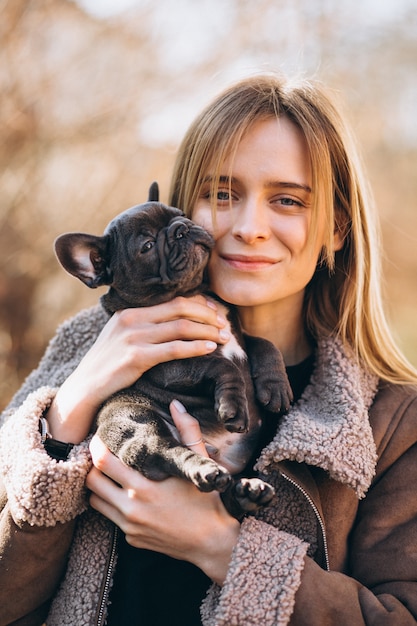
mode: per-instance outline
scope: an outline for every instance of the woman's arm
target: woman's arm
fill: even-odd
[[[152,308],[128,310],[110,318],[98,307],[81,313],[72,320],[63,324],[50,344],[37,369],[29,376],[2,416],[3,425],[0,438],[0,473],[3,477],[5,489],[0,505],[0,547],[1,571],[7,578],[7,585],[0,585],[0,624],[9,622],[9,608],[15,619],[41,607],[42,601],[52,593],[59,581],[59,573],[63,570],[72,535],[73,521],[86,507],[85,479],[91,465],[87,443],[81,441],[89,431],[97,406],[115,391],[131,383],[145,370],[161,361],[208,353],[216,348],[215,341],[223,342],[228,339],[220,334],[224,321],[218,318],[216,308],[201,296],[187,300],[180,298],[172,302]],[[45,452],[38,429],[39,417],[47,416],[52,435],[57,439],[77,444],[65,462],[58,462]],[[19,576],[10,577],[6,572],[14,572],[21,567],[34,579],[25,580],[25,589],[33,582],[34,588],[43,587],[43,582],[49,580],[43,592],[33,597],[28,606],[15,600],[24,593]],[[49,569],[54,575],[40,583],[41,560],[55,563]],[[27,556],[21,560],[22,550]],[[57,536],[63,533],[57,543]]]
[[[215,304],[202,296],[187,299],[179,297],[170,302],[151,307],[128,309],[115,313],[106,325],[94,344],[76,368],[62,385],[52,403],[47,416],[51,434],[55,439],[76,443],[82,441],[90,430],[92,421],[100,405],[113,393],[130,386],[146,371],[157,364],[175,359],[180,359],[208,354],[216,349],[218,343],[225,343],[229,337],[222,329],[226,321],[218,315]]]
[[[64,570],[68,552],[72,539],[75,521],[48,527],[32,526],[26,523],[18,526],[11,515],[7,501],[1,508],[0,517],[0,626],[7,626],[25,615],[27,619],[26,624],[41,624],[45,620],[50,600],[55,592]],[[4,487],[0,478],[0,503],[7,498]]]
[[[4,476],[12,514],[17,515],[14,520],[44,525],[49,512],[48,525],[69,520],[82,510],[80,495],[89,466],[86,462],[86,445],[76,446],[70,455],[68,463],[58,464],[47,455],[42,445],[38,429],[40,416],[46,416],[52,436],[58,440],[75,444],[82,443],[89,432],[97,409],[105,399],[118,390],[130,385],[145,371],[156,364],[171,359],[206,354],[216,348],[215,340],[222,343],[228,339],[220,334],[225,321],[218,317],[216,307],[201,296],[188,299],[178,298],[171,302],[151,307],[123,311],[109,319],[99,308],[86,311],[62,326],[50,344],[37,370],[30,376],[5,412],[5,422],[0,443],[0,470]],[[46,506],[42,498],[34,498],[42,474],[47,482],[53,478],[55,487],[50,493],[50,507]],[[67,500],[73,494],[73,506],[69,506]],[[21,450],[21,454],[16,456],[16,449]],[[63,507],[58,506],[62,497]]]

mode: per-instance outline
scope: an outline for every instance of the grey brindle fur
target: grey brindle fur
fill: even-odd
[[[109,449],[128,465],[138,469],[149,479],[158,480],[174,475],[189,479],[202,491],[218,490],[231,514],[238,518],[268,503],[274,495],[272,487],[257,478],[231,478],[244,469],[253,453],[261,426],[259,406],[271,413],[280,413],[288,408],[292,396],[281,355],[270,342],[242,334],[235,309],[218,300],[216,305],[227,317],[233,337],[226,346],[220,346],[210,355],[161,363],[148,371],[130,388],[117,393],[104,403],[97,416],[97,432]],[[109,284],[109,291],[100,298],[103,306],[111,315],[119,309],[149,306],[168,301],[179,295],[187,297],[206,292],[205,271],[214,242],[210,234],[187,218],[180,210],[158,202],[158,188],[155,182],[150,189],[148,202],[131,208],[114,218],[101,236],[78,233],[68,233],[56,238],[55,249],[58,259],[66,270],[91,288]],[[181,444],[168,407],[174,398],[180,400],[198,421],[211,458],[203,457]]]

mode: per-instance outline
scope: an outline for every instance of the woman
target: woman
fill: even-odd
[[[61,327],[40,364],[12,401],[1,437],[1,460],[7,495],[2,521],[1,623],[38,624],[78,624],[116,624],[197,624],[197,608],[202,597],[202,623],[209,625],[383,626],[417,624],[417,430],[416,373],[396,348],[386,325],[381,303],[375,218],[366,195],[355,153],[337,110],[317,86],[305,82],[292,85],[268,75],[243,80],[223,93],[198,116],[181,145],[172,181],[171,203],[188,211],[195,221],[211,230],[217,242],[208,268],[213,291],[236,306],[246,332],[268,338],[282,351],[294,392],[294,405],[278,423],[267,423],[255,470],[277,489],[273,504],[240,524],[226,513],[217,494],[201,494],[191,484],[174,478],[159,483],[151,482],[116,459],[95,436],[90,443],[93,466],[90,471],[87,437],[98,405],[114,391],[127,386],[151,366],[166,360],[206,354],[228,339],[214,305],[200,297],[116,314],[109,320],[100,308],[84,312]],[[197,424],[180,404],[172,403],[172,414],[184,443],[207,455]],[[55,440],[77,444],[72,448],[46,439],[46,451],[38,431],[39,418]],[[84,488],[85,482],[91,493],[87,509]]]

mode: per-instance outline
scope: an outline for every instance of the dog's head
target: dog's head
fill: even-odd
[[[154,183],[150,191],[151,201],[131,208],[118,215],[107,226],[102,237],[83,233],[66,233],[55,240],[55,251],[59,261],[67,271],[92,288],[108,284],[111,288],[103,298],[104,307],[111,313],[119,309],[157,304],[169,300],[178,295],[191,295],[199,290],[204,280],[207,263],[214,241],[210,234],[187,218],[179,209],[167,206],[157,201],[157,187]]]

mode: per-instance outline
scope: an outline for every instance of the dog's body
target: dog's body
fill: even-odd
[[[242,471],[252,456],[261,425],[258,403],[268,411],[278,413],[287,408],[292,398],[281,354],[266,340],[242,335],[235,310],[217,299],[218,308],[227,317],[233,339],[210,355],[161,363],[148,371],[129,389],[114,394],[102,407],[97,417],[98,433],[111,450],[127,464],[138,469],[150,479],[159,480],[175,475],[189,479],[202,491],[219,490],[230,512],[237,517],[270,501],[274,492],[269,485],[255,478],[232,480],[231,475]],[[116,217],[108,226],[103,237],[70,232],[58,238],[55,244],[56,255],[65,269],[91,287],[107,284],[111,287],[102,298],[103,307],[111,314],[120,309],[153,305],[167,301],[178,295],[191,296],[204,291],[205,270],[214,241],[208,233],[185,217],[181,211],[157,202],[157,185],[151,187],[149,203],[133,207]],[[202,457],[180,443],[169,410],[169,404],[176,397],[198,421],[211,458]]]

